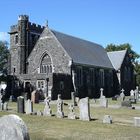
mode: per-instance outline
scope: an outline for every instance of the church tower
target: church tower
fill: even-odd
[[[18,41],[19,47],[19,51],[20,51],[19,55],[21,56],[19,56],[20,60],[20,74],[26,74],[26,63],[27,55],[26,51],[28,50],[28,25],[29,17],[26,15],[20,15],[18,19],[18,35],[19,43]]]

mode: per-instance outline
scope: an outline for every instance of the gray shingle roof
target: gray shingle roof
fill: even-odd
[[[120,50],[122,51],[117,51],[109,52],[107,53],[110,60],[115,70],[119,70],[120,69],[122,64],[127,51],[128,50]]]
[[[112,68],[114,68],[113,67],[108,57],[107,53],[102,46],[98,45],[98,44],[81,39],[68,35],[52,30],[51,30],[63,47],[72,59],[74,63],[90,65],[99,67]]]

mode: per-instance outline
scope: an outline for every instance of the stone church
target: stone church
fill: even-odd
[[[95,43],[88,41],[50,29],[46,24],[45,28],[30,22],[28,15],[20,15],[18,18],[18,24],[11,26],[10,35],[10,56],[9,75],[13,76],[12,81],[11,91],[15,93],[16,88],[22,91],[29,87],[33,90],[41,90],[45,95],[49,96],[53,99],[56,99],[58,94],[61,94],[62,98],[65,99],[71,98],[71,92],[75,92],[76,96],[80,97],[80,98],[88,96],[88,97],[93,98],[99,97],[100,88],[104,88],[104,96],[109,97],[114,96],[121,88],[128,89],[124,86],[126,82],[130,88],[134,88],[133,79],[133,66],[130,59],[126,49],[121,58],[120,57],[120,51],[117,56],[116,53],[107,53],[103,47]],[[119,63],[118,68],[114,65]],[[130,80],[127,83],[127,78]],[[121,81],[125,81],[124,83]]]

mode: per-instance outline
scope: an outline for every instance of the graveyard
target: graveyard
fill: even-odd
[[[93,99],[89,99],[88,106],[91,114],[87,114],[89,118],[86,120],[82,119],[79,114],[81,114],[79,107],[80,105],[74,107],[68,105],[73,104],[73,100],[63,100],[59,99],[59,101],[49,101],[49,108],[47,108],[47,102],[42,101],[38,103],[33,103],[32,107],[33,107],[32,113],[29,113],[26,108],[27,113],[18,113],[17,102],[13,102],[9,101],[8,104],[8,109],[0,111],[0,116],[11,114],[15,114],[22,118],[26,124],[30,135],[30,139],[35,140],[86,140],[84,139],[90,140],[94,140],[92,139],[98,140],[102,139],[109,140],[124,140],[133,139],[138,140],[140,137],[140,127],[134,125],[134,117],[140,117],[140,104],[139,100],[136,104],[134,104],[130,107],[121,106],[121,100],[112,100],[112,98],[108,98],[106,103],[109,105],[103,107],[103,102],[102,105],[100,99],[95,100]],[[107,122],[103,122],[104,116],[111,116],[112,121],[111,123]],[[69,118],[69,112],[72,107],[75,117],[73,118]],[[50,109],[45,115],[42,115],[44,111]],[[128,100],[131,97],[127,96],[124,100]],[[84,114],[88,113],[85,110]],[[83,101],[86,102],[87,98]],[[62,108],[62,113],[60,113]],[[63,106],[60,104],[63,103]],[[90,122],[89,120],[90,117]]]

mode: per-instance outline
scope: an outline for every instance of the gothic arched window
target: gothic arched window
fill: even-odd
[[[41,61],[40,68],[40,73],[46,73],[47,74],[52,73],[52,64],[50,56],[47,54],[45,54],[42,59]]]

